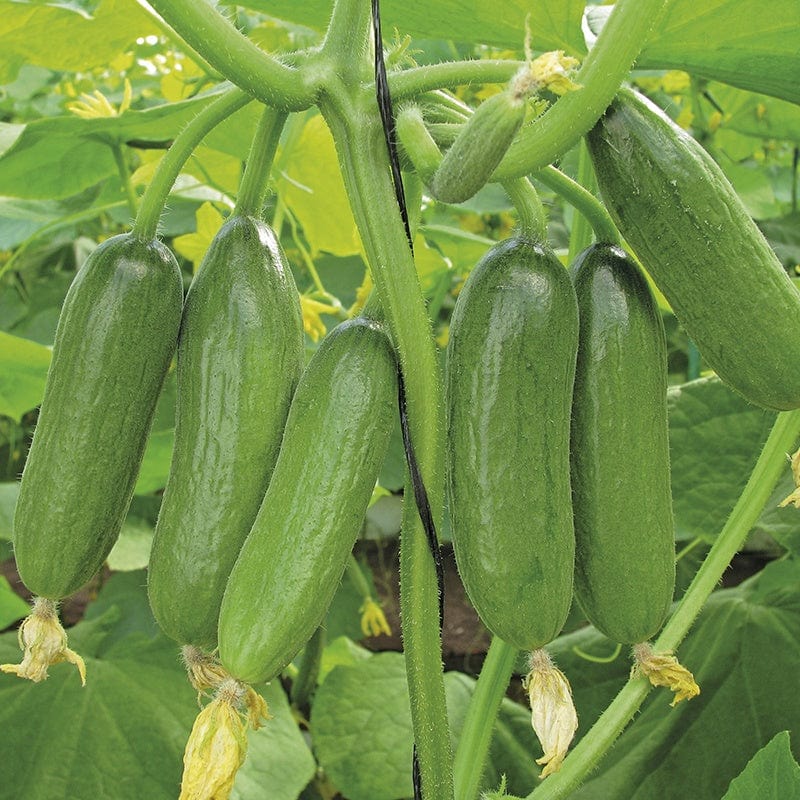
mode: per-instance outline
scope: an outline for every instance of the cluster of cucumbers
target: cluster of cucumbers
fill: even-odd
[[[521,234],[492,248],[468,278],[453,311],[447,357],[447,392],[450,508],[456,559],[468,596],[489,630],[519,649],[536,650],[555,638],[565,622],[573,595],[590,622],[610,639],[625,644],[644,642],[660,630],[672,600],[675,578],[674,538],[668,441],[666,347],[662,318],[647,281],[633,258],[616,244],[599,242],[580,254],[568,273],[545,243]],[[779,411],[800,407],[800,341],[792,332],[800,314],[800,295],[718,166],[694,140],[644,97],[623,89],[586,139],[602,196],[622,236],[665,296],[710,366],[735,390],[755,405]],[[446,156],[440,168],[460,186]]]
[[[395,423],[398,367],[390,340],[380,323],[362,316],[337,326],[304,366],[301,314],[295,285],[276,237],[264,221],[236,212],[216,235],[184,301],[178,264],[165,246],[126,233],[99,246],[76,276],[61,315],[41,413],[23,477],[15,519],[15,552],[21,577],[32,593],[56,601],[75,591],[99,569],[114,543],[128,508],[162,382],[177,352],[177,425],[172,465],[160,512],[149,570],[149,597],[157,622],[176,642],[215,652],[230,675],[247,683],[269,680],[283,669],[322,621],[357,536]],[[447,356],[449,490],[456,558],[469,597],[490,631],[520,649],[537,650],[559,635],[574,594],[589,620],[608,637],[624,644],[646,641],[661,627],[672,599],[675,574],[667,428],[665,338],[660,313],[635,259],[614,244],[597,243],[580,255],[569,274],[546,244],[521,234],[494,247],[471,274],[454,310]],[[800,295],[716,165],[693,140],[644,99],[624,89],[587,138],[602,195],[624,238],[670,303],[711,367],[749,401],[776,411],[800,407],[800,343],[789,322],[800,318]],[[438,180],[446,189],[449,171],[478,156],[464,148],[451,153]],[[516,103],[501,146],[518,130],[522,113]]]

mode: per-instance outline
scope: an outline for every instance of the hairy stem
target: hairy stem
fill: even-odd
[[[232,82],[266,104],[289,111],[303,110],[313,104],[315,91],[311,86],[307,85],[303,71],[287,65],[270,56],[240,32],[206,0],[150,0],[150,4],[169,26],[213,67]]]
[[[221,95],[196,116],[180,133],[164,156],[140,203],[139,211],[131,233],[142,239],[149,240],[156,236],[159,220],[170,191],[183,166],[194,150],[211,129],[248,103],[251,98],[239,89],[231,88]]]
[[[547,227],[544,209],[538,194],[528,178],[517,178],[504,183],[504,187],[516,210],[518,218],[518,224],[521,232],[534,241],[543,243],[547,241]]]
[[[271,167],[287,115],[285,112],[267,107],[263,110],[248,156],[244,173],[239,189],[235,212],[240,215],[260,216],[261,210],[269,181]]]
[[[461,800],[476,800],[492,737],[495,720],[510,680],[519,651],[495,635],[491,643],[468,708],[455,756],[454,765],[455,797]]]
[[[786,466],[785,453],[793,451],[800,433],[800,409],[779,414],[747,483],[730,516],[677,608],[653,646],[656,652],[674,650],[683,640],[707,599],[719,582],[734,555],[738,552],[763,509]],[[646,678],[638,677],[629,681],[565,760],[560,771],[550,777],[538,788],[527,796],[526,800],[561,800],[580,784],[606,753],[634,715],[649,692],[650,686]]]

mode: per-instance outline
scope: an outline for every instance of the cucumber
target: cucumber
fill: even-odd
[[[701,146],[649,101],[630,91],[622,91],[586,139],[602,195],[622,234],[664,295],[705,359],[725,382],[752,403],[774,410],[800,408],[800,339],[795,332],[800,319],[800,295],[721,170]]]
[[[570,607],[573,586],[574,542],[569,466],[570,415],[578,339],[577,301],[568,274],[550,249],[518,236],[493,247],[470,274],[453,310],[447,354],[448,480],[453,542],[458,568],[470,600],[488,629],[518,649],[535,650],[554,639],[562,627]]]
[[[271,679],[293,658],[321,622],[337,588],[360,528],[387,449],[396,414],[396,364],[391,344],[379,323],[359,318],[340,324],[322,343],[303,373],[292,401],[281,448],[265,498],[229,577],[219,617],[219,653],[223,665],[236,679],[252,684]]]
[[[510,90],[506,90],[489,98],[479,105],[474,113],[467,121],[446,153],[432,179],[431,190],[434,197],[446,203],[458,203],[466,201],[485,185],[505,154],[524,121],[526,105],[525,98]]]
[[[182,282],[176,259],[164,245],[125,234],[110,238],[97,247],[79,271],[68,292],[60,316],[40,414],[22,479],[14,520],[14,547],[18,570],[25,585],[37,595],[55,601],[74,592],[99,570],[115,541],[127,513],[161,387],[175,350],[182,307]]]
[[[671,494],[667,413],[667,356],[663,321],[646,280],[626,251],[612,245],[596,244],[579,255],[572,268],[579,308],[580,332],[572,417],[571,450],[572,487],[576,543],[575,596],[590,622],[608,638],[628,645],[646,641],[660,629],[672,601],[675,579],[674,529]]]
[[[152,611],[161,628],[176,641],[212,650],[215,646],[219,609],[228,575],[257,514],[275,464],[292,395],[302,369],[304,352],[301,315],[296,286],[277,240],[267,224],[250,216],[234,216],[221,227],[203,260],[187,295],[178,347],[176,427],[172,464],[158,519],[148,573],[148,590]]]

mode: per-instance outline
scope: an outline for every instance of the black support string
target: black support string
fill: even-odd
[[[396,143],[395,123],[384,60],[380,18],[379,0],[371,1],[375,59],[374,64],[377,101],[382,121],[384,134],[388,151],[395,194],[403,222],[409,246],[413,254],[413,238],[411,233]],[[434,563],[437,581],[440,637],[443,629],[444,591],[442,559],[428,496],[415,455],[409,427],[405,391],[402,375],[398,368],[398,400],[404,449],[416,504]],[[415,800],[422,800],[421,776],[416,744],[413,749],[412,776]]]

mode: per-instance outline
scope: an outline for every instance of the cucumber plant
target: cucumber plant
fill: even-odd
[[[316,19],[314,8],[290,12],[327,28],[320,42],[305,42],[287,57],[270,55],[209,4],[180,0],[152,0],[151,5],[203,64],[206,80],[233,84],[150,115],[135,139],[129,90],[117,108],[90,96],[80,111],[109,118],[90,121],[90,139],[112,149],[134,228],[101,244],[79,272],[62,311],[48,382],[15,513],[15,553],[21,577],[40,598],[20,630],[24,660],[3,670],[41,681],[49,665],[67,660],[84,669],[57,622],[56,605],[101,568],[125,518],[162,382],[177,347],[177,436],[149,565],[149,596],[162,629],[183,645],[197,691],[215,693],[196,720],[186,751],[182,797],[228,797],[247,745],[244,721],[257,730],[268,715],[264,699],[249,683],[290,681],[299,706],[312,705],[316,670],[327,670],[323,620],[355,544],[394,425],[398,390],[411,464],[406,481],[400,553],[400,607],[414,744],[413,793],[428,800],[475,800],[481,791],[492,726],[520,650],[533,651],[526,680],[546,778],[529,796],[565,798],[597,765],[655,684],[675,675],[676,701],[697,693],[672,656],[766,502],[800,433],[800,381],[792,332],[800,311],[800,295],[721,171],[699,142],[622,85],[642,47],[644,66],[662,66],[655,54],[675,6],[662,0],[619,0],[613,9],[588,8],[583,29],[600,33],[587,49],[562,32],[529,32],[540,51],[558,41],[572,49],[533,58],[521,19],[517,24],[523,59],[477,59],[416,66],[398,46],[386,74],[372,71],[379,27],[364,0],[336,0],[330,20]],[[708,365],[749,401],[780,413],[741,499],[673,613],[675,559],[667,441],[665,345],[661,316],[639,267],[618,246],[624,240],[670,305]],[[285,116],[290,116],[274,176],[305,192],[286,165],[321,142],[297,142],[313,108],[330,130],[368,273],[350,317],[324,338],[303,369],[301,330],[324,331],[319,303],[300,306],[280,240],[326,300],[310,219],[295,214],[280,187],[275,205],[264,207],[264,188]],[[236,113],[251,101],[266,105],[233,212],[213,238],[182,307],[176,260],[156,236],[170,188],[209,130],[237,156],[243,117]],[[445,699],[436,561],[447,493],[458,572],[477,613],[495,636],[453,753]],[[459,213],[432,205],[466,202],[487,183],[501,183],[517,213],[518,228],[472,268],[448,318],[446,281],[424,297],[416,268],[426,263],[419,236],[429,235],[452,258],[457,251],[435,223]],[[576,724],[568,683],[543,648],[582,615],[608,638],[634,646],[637,664],[618,696],[567,757]],[[546,231],[541,203],[529,175],[587,219],[598,241],[579,257],[573,284]],[[176,111],[168,148],[141,199],[130,181],[129,150],[168,146],[159,120]],[[396,101],[409,214],[402,215],[400,172],[391,155],[392,125],[379,114],[376,86],[385,112]],[[569,150],[585,135],[602,201],[585,157],[573,182]],[[776,70],[749,87],[796,97]],[[720,67],[710,55],[697,71],[735,81],[745,71]],[[571,222],[570,256],[592,244],[587,228]],[[431,323],[449,334],[443,370]],[[693,112],[698,111],[713,91],[695,80]],[[330,796],[335,789],[319,775],[311,796]],[[180,213],[165,218],[164,237],[173,235]],[[308,644],[298,668],[291,661]]]

